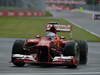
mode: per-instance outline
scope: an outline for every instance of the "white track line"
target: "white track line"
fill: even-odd
[[[85,30],[90,33],[98,37],[100,37],[100,35],[87,29],[77,24],[70,20],[66,18],[62,18],[70,22],[74,25],[80,28]]]
[[[76,72],[78,73],[74,72],[72,73],[0,73],[0,75],[100,75],[100,72]]]

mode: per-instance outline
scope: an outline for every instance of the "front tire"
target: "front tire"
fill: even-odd
[[[26,41],[22,40],[16,40],[14,43],[12,50],[12,53],[11,60],[14,65],[20,67],[22,67],[26,64],[22,61],[20,62],[16,62],[16,58],[12,56],[15,54],[24,54],[24,48],[23,50],[24,42]]]
[[[78,40],[77,42],[78,42],[80,53],[80,64],[87,64],[87,63],[88,57],[87,59],[88,53],[88,45],[86,41],[82,40]]]
[[[77,42],[73,41],[70,42],[65,45],[63,55],[66,56],[73,56],[77,58],[78,61],[79,59],[79,51]],[[67,65],[69,66],[67,67],[73,68],[77,68],[78,63],[76,64]]]

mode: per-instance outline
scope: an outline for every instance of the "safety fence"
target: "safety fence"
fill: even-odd
[[[45,12],[41,11],[19,11],[13,10],[15,11],[2,10],[4,11],[0,11],[0,16],[44,16],[45,14]]]

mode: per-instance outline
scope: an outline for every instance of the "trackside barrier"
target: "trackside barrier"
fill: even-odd
[[[39,11],[11,11],[3,10],[5,11],[0,11],[0,16],[44,16],[45,14],[45,12]]]

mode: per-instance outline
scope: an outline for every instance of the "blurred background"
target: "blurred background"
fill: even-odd
[[[93,10],[100,11],[100,0],[0,0],[0,10],[8,9],[11,10],[15,9],[20,10],[40,10],[44,11],[46,6],[49,6],[47,5],[52,6],[59,6],[64,8],[65,9],[69,9],[65,7],[67,7],[70,6],[68,7],[74,8],[78,8],[83,7],[85,9],[89,10]]]
[[[45,1],[46,0],[0,0],[0,5],[1,11],[3,9],[7,9],[11,10],[15,9],[20,10],[45,10],[45,3],[44,5]]]
[[[47,23],[47,22],[52,20],[57,19],[58,23],[60,21],[59,19],[63,20],[62,19],[66,20],[65,23],[66,23],[67,20],[75,25],[79,25],[86,30],[86,28],[90,32],[97,33],[94,35],[99,36],[96,34],[100,34],[99,27],[100,27],[99,23],[100,24],[99,20],[97,21],[93,21],[96,19],[100,19],[100,0],[0,0],[0,16],[6,16],[8,17],[6,18],[7,17],[1,17],[1,23],[1,24],[5,25],[5,27],[8,25],[16,25],[17,24],[21,25],[23,29],[22,23],[23,25],[25,24],[26,26],[29,25],[33,26],[34,24],[39,25]],[[16,18],[14,23],[13,21],[13,24],[11,24],[11,23],[13,19],[14,17],[13,18],[7,16],[35,16],[36,22],[34,19],[34,23],[32,17],[31,20],[30,21],[30,17],[27,17],[28,20],[26,21],[25,17],[23,17],[23,20],[17,20],[18,22],[17,21],[16,23]],[[7,23],[7,24],[6,26],[5,21],[6,20],[8,20],[7,18],[12,18],[10,19],[9,19],[11,22]],[[40,15],[43,21],[44,17],[45,18],[44,22],[42,21],[40,19]],[[2,29],[2,36],[4,32],[3,26]],[[6,30],[12,30],[10,29],[9,28],[11,27],[7,26],[10,27],[5,29]],[[25,34],[25,32],[21,33],[21,30],[18,34],[20,33],[21,34]],[[30,32],[27,33],[29,34],[33,32],[34,31],[30,31]],[[36,20],[36,16],[39,16],[37,19]],[[4,23],[2,20],[4,18]],[[17,34],[16,33],[17,32],[13,33],[13,34]],[[75,34],[79,35],[78,33]],[[41,24],[36,24],[39,23]],[[14,29],[12,28],[13,31]],[[18,21],[20,21],[22,21],[20,22]],[[33,22],[33,24],[31,23]],[[31,26],[30,28],[32,28]],[[27,30],[27,27],[26,28]],[[37,30],[36,31],[37,33]],[[8,32],[7,33],[8,35]]]

